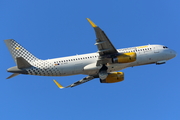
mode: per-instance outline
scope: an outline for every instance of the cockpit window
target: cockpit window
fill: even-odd
[[[169,48],[167,46],[163,46],[163,48]]]

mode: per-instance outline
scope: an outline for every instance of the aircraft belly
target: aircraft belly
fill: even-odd
[[[63,65],[58,68],[59,74],[59,76],[67,76],[71,75],[82,74],[84,65],[82,64],[84,63],[75,63],[77,64],[73,64]]]
[[[119,63],[115,64],[110,64],[106,67],[108,67],[107,73],[108,72],[118,71],[123,69],[127,67],[128,67],[129,64],[127,63]],[[99,69],[93,69],[91,70],[84,70],[82,74],[91,75],[95,75],[99,73]]]
[[[112,64],[108,66],[108,72],[118,71],[123,69],[127,67],[128,67],[129,64],[127,63],[119,63],[115,64]]]

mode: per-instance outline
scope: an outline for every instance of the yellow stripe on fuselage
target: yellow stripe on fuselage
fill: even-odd
[[[138,46],[140,47],[135,47],[139,49],[142,48],[147,48],[149,46]]]

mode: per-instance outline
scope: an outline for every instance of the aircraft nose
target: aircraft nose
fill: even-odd
[[[177,54],[176,51],[172,50],[170,52],[172,56],[172,58],[176,57]]]

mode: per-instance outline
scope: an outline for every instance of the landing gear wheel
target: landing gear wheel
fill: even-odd
[[[108,67],[105,67],[107,66],[103,64],[102,68],[99,70],[99,78],[102,80],[106,79],[108,75],[107,71]]]

